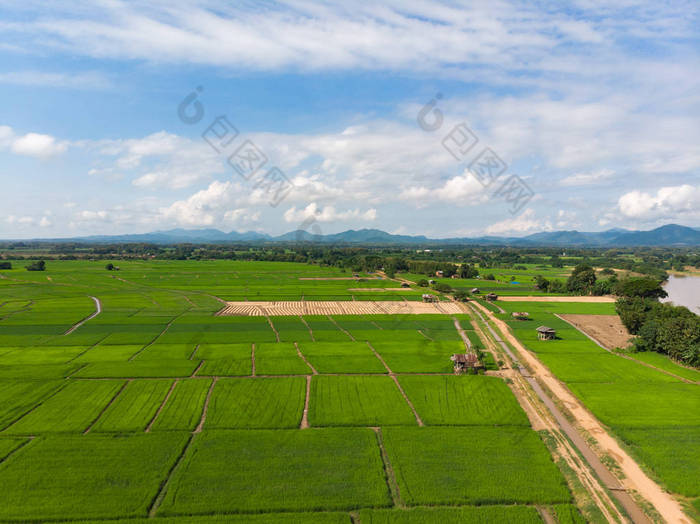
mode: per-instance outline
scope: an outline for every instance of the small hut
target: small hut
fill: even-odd
[[[512,312],[512,317],[517,320],[529,320],[529,313],[527,312]]]
[[[464,354],[452,354],[451,360],[454,365],[454,373],[459,374],[465,372],[470,369],[478,369],[483,368],[483,364],[479,360],[476,354],[472,353],[468,353]]]
[[[423,294],[422,297],[422,301],[428,303],[430,303],[437,302],[437,298],[435,295],[431,294]]]
[[[408,283],[404,282],[401,285],[402,288],[410,288],[410,285]]]
[[[445,277],[444,276],[444,272],[442,270],[438,270],[435,272],[435,276],[439,278]]]
[[[480,289],[475,287],[476,288],[472,288],[470,292],[472,293],[470,294],[478,294],[480,293]]]
[[[431,279],[428,281],[429,285],[431,285],[435,284],[435,280]]]
[[[449,278],[454,279],[458,279],[460,278],[458,274],[454,274]]]
[[[490,293],[486,295],[486,300],[491,301],[495,301],[499,298],[498,297],[495,293]]]
[[[538,340],[554,340],[556,337],[556,330],[552,328],[545,326],[541,326],[536,329],[538,336]]]

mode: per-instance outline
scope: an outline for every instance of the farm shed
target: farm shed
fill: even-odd
[[[556,338],[556,331],[552,328],[545,326],[541,326],[536,329],[538,336],[538,340],[552,340]]]
[[[472,288],[470,292],[473,294],[478,294],[480,293],[480,289],[475,287],[476,288]]]
[[[527,312],[512,312],[512,317],[517,320],[529,320],[529,313]]]
[[[403,282],[401,285],[402,288],[410,288],[410,286],[407,282]]]
[[[442,278],[444,276],[444,272],[441,270],[439,270],[435,272],[435,276],[438,277]]]
[[[464,354],[453,354],[450,360],[454,363],[454,372],[457,374],[461,373],[469,369],[476,369],[483,368],[483,364],[479,360],[476,354],[472,353],[468,353]]]
[[[437,302],[437,298],[435,295],[429,294],[423,294],[422,297],[423,302]]]
[[[498,297],[495,293],[490,293],[486,295],[486,299],[489,301],[495,301],[499,298]]]

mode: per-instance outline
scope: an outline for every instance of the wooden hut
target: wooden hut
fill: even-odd
[[[465,372],[470,369],[478,369],[483,368],[483,364],[479,360],[476,354],[472,353],[468,353],[464,354],[452,354],[451,360],[454,366],[454,373],[459,374]]]
[[[401,284],[401,288],[410,288],[410,285],[408,283],[404,282]]]
[[[529,313],[527,312],[512,312],[512,317],[517,320],[529,320]]]
[[[536,329],[538,336],[538,340],[554,340],[556,337],[556,330],[552,328],[545,326],[541,326]]]
[[[435,272],[435,276],[439,278],[445,277],[444,276],[444,272],[442,270],[438,270]]]
[[[422,297],[422,301],[428,303],[437,302],[437,298],[435,295],[431,294],[423,294]]]
[[[490,293],[486,295],[486,300],[491,301],[495,301],[499,298],[498,297],[495,293]]]
[[[480,293],[480,289],[475,287],[470,290],[471,294],[478,294]]]

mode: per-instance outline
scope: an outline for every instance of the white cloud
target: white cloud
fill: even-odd
[[[363,211],[358,209],[342,211],[338,211],[332,206],[326,206],[320,209],[316,203],[312,203],[304,208],[299,210],[295,207],[289,208],[284,214],[285,221],[289,223],[302,223],[307,220],[312,218],[319,222],[354,221],[366,221],[371,222],[377,219],[377,213],[376,209],[370,209]]]
[[[677,218],[683,216],[700,216],[700,187],[685,184],[678,186],[660,187],[655,194],[636,190],[623,194],[618,201],[618,210],[626,217],[640,219]]]
[[[441,186],[434,188],[428,188],[424,186],[414,186],[403,189],[398,196],[399,200],[414,201],[420,208],[436,202],[447,202],[462,206],[467,206],[480,204],[486,202],[488,199],[486,188],[474,176],[467,172],[464,174],[450,178]]]
[[[159,209],[159,213],[162,218],[184,226],[212,226],[224,218],[225,214],[230,211],[241,188],[230,182],[222,182],[214,181],[205,189],[197,192],[185,200],[177,201],[167,207]]]
[[[16,154],[28,156],[38,157],[42,158],[60,154],[66,151],[68,146],[66,142],[59,142],[52,136],[44,134],[34,133],[28,133],[24,135],[13,139],[10,145],[10,149]],[[8,134],[7,129],[2,134]]]
[[[0,73],[0,84],[7,84],[27,86],[36,86],[54,88],[69,88],[81,90],[104,89],[112,86],[111,81],[101,73],[97,72],[72,72],[68,73],[60,72],[49,72],[29,70],[17,71]]]
[[[615,175],[615,171],[608,169],[601,169],[592,172],[576,173],[565,178],[560,181],[560,185],[565,186],[580,186],[595,185],[599,183],[610,179]]]
[[[516,234],[521,234],[539,231],[550,231],[552,227],[549,221],[537,219],[535,212],[532,208],[528,208],[523,213],[516,217],[497,222],[487,227],[486,234],[505,234],[509,233]]]
[[[50,227],[52,224],[51,220],[47,217],[45,216],[41,218],[41,219],[39,222],[39,226],[42,227]]]

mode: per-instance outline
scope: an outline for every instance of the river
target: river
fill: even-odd
[[[662,299],[662,302],[672,302],[676,305],[681,305],[686,307],[695,313],[700,315],[700,277],[694,276],[684,276],[670,275],[667,282],[664,287],[669,296],[665,299]]]

